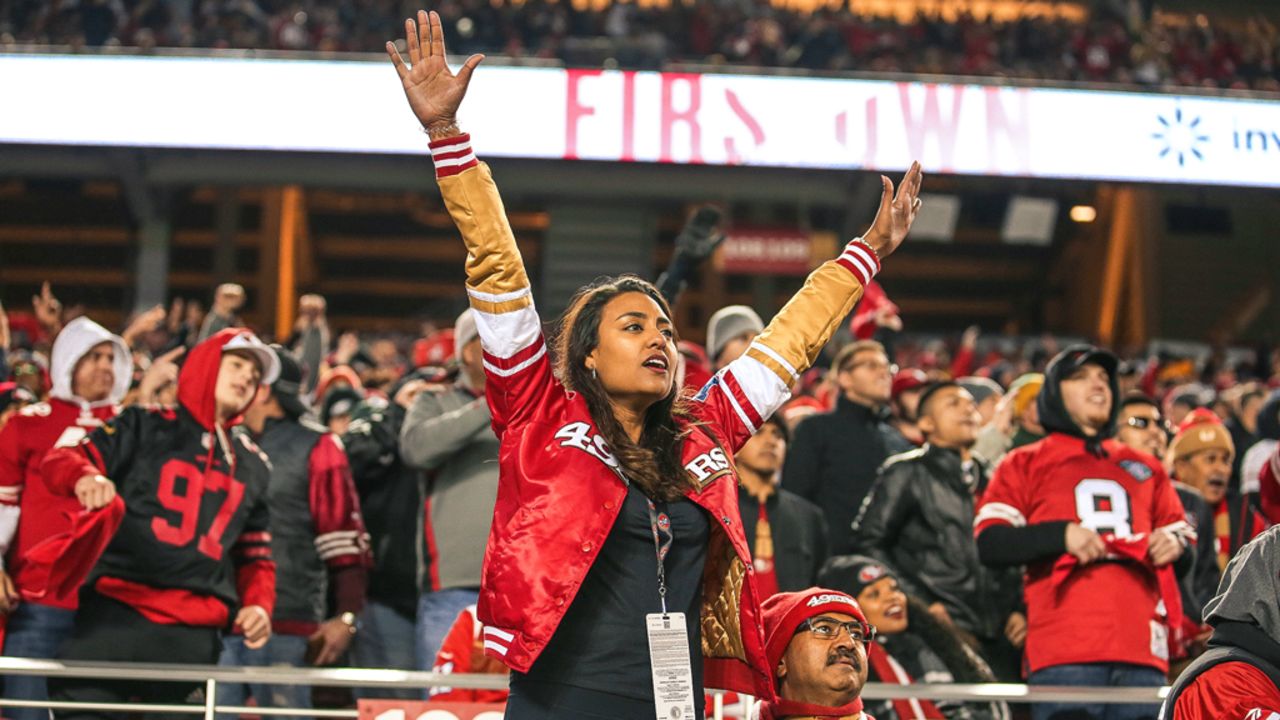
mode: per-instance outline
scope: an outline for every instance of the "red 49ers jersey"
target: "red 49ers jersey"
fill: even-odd
[[[1155,459],[1109,439],[1103,444],[1107,457],[1098,458],[1086,451],[1082,439],[1056,433],[1038,442],[1011,452],[998,466],[975,516],[975,536],[993,525],[1002,523],[1016,527],[1059,521],[1072,521],[1100,533],[1126,538],[1164,528],[1181,532],[1187,524],[1173,485]],[[1055,665],[1103,662],[1131,663],[1167,670],[1167,633],[1160,593],[1153,570],[1131,561],[1102,561],[1074,569],[1066,579],[1055,583],[1051,573],[1056,557],[1027,566],[1025,592],[1028,620],[1026,656],[1030,672]]]
[[[72,518],[82,507],[74,497],[65,497],[52,493],[42,480],[40,470],[44,455],[56,445],[72,446],[101,424],[115,416],[119,408],[112,405],[99,405],[90,409],[54,397],[47,402],[28,406],[11,419],[0,434],[0,549],[9,541],[4,532],[15,532],[3,519],[7,514],[17,526],[13,544],[7,548],[6,567],[20,591],[31,592],[41,590],[34,585],[39,570],[27,565],[25,554],[46,539],[71,531]],[[67,597],[23,597],[27,601],[67,609],[76,609],[77,596]],[[10,506],[8,513],[2,506]]]

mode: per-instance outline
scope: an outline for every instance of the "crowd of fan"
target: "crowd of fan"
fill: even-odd
[[[985,76],[1110,83],[1151,87],[1208,87],[1280,92],[1280,37],[1274,24],[1264,17],[1234,23],[1166,16],[1137,19],[1099,7],[1086,22],[1030,16],[1005,23],[966,14],[953,22],[922,14],[912,22],[855,15],[847,9],[791,10],[765,2],[682,1],[663,8],[617,2],[599,9],[577,9],[572,3],[535,0],[517,4],[469,0],[447,0],[438,6],[454,51],[557,60],[571,66],[659,69],[681,64],[736,65],[814,70]],[[363,0],[190,0],[181,3],[156,0],[18,0],[0,9],[0,47],[14,43],[150,49],[157,47],[213,48],[337,52],[380,52],[386,40],[398,37],[407,5]]]
[[[980,569],[971,527],[976,503],[1003,456],[1046,435],[1037,407],[1046,364],[1061,348],[1051,336],[1031,341],[983,337],[973,328],[956,341],[908,339],[894,304],[874,282],[826,357],[797,384],[793,398],[738,455],[742,518],[760,578],[769,592],[798,590],[818,584],[852,593],[882,634],[871,676],[884,682],[1021,681],[1028,620],[1019,567]],[[311,511],[319,519],[330,506],[363,520],[351,526],[316,527],[318,556],[330,564],[328,584],[303,589],[322,610],[305,621],[276,614],[273,663],[354,665],[462,672],[503,672],[480,650],[474,604],[497,481],[497,441],[490,429],[479,340],[468,310],[448,329],[429,328],[418,338],[331,333],[322,297],[308,294],[299,301],[296,331],[274,348],[283,367],[270,395],[258,399],[275,410],[247,425],[262,448],[271,447],[266,435],[290,423],[339,438],[341,471],[316,480],[316,450],[311,450]],[[1261,347],[1253,360],[1233,367],[1213,358],[1134,357],[1115,368],[1120,442],[1153,455],[1170,473],[1199,536],[1195,560],[1178,565],[1183,621],[1169,630],[1173,670],[1203,651],[1208,634],[1201,609],[1217,588],[1220,570],[1238,548],[1280,517],[1280,489],[1273,465],[1280,434],[1280,355]],[[14,418],[50,418],[49,397],[65,398],[83,362],[59,365],[56,337],[78,311],[63,308],[47,283],[28,311],[0,316],[0,452],[0,484],[0,519],[5,504],[23,507],[22,518],[32,518],[31,460],[10,456],[22,442]],[[199,342],[242,324],[243,288],[219,286],[207,315],[195,299],[139,313],[120,335],[132,354],[133,376],[122,404],[175,404],[182,356]],[[705,345],[681,342],[684,384],[696,388],[744,351],[764,323],[751,308],[730,305],[711,316]],[[919,483],[957,483],[961,521],[954,537],[919,531],[902,495]],[[715,243],[690,225],[660,286],[675,294]],[[0,601],[10,613],[42,604],[0,571]],[[1001,706],[937,704],[946,717],[1001,717]],[[222,662],[255,665],[252,643],[230,636]],[[502,701],[503,692],[443,690],[442,699]],[[308,706],[310,697],[278,688],[256,700]],[[38,656],[19,633],[11,635],[4,654]],[[282,578],[299,560],[295,549],[275,555]],[[920,446],[955,463],[915,465]],[[908,717],[905,706],[885,702],[875,717]],[[1199,451],[1217,451],[1208,471],[1186,459]],[[222,702],[243,702],[251,690],[228,687]],[[21,549],[9,544],[8,569],[22,568]],[[945,420],[933,395],[962,412]],[[353,478],[357,499],[341,497],[345,477]],[[955,402],[973,403],[968,420]]]

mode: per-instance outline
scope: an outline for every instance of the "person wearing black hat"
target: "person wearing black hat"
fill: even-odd
[[[10,417],[26,406],[36,402],[36,397],[30,391],[11,382],[0,382],[0,430],[2,430]]]
[[[340,436],[346,433],[350,426],[354,412],[363,399],[363,395],[358,391],[348,386],[340,385],[329,390],[322,399],[319,410],[321,424],[336,435]]]
[[[887,459],[851,528],[856,550],[898,568],[904,591],[925,603],[936,617],[966,634],[976,650],[1001,667],[1001,674],[1011,681],[1017,679],[1019,653],[1005,637],[1024,624],[1025,618],[1013,617],[1018,600],[996,590],[998,574],[981,565],[972,534],[976,495],[986,484],[986,470],[970,453],[979,429],[979,417],[973,396],[957,382],[945,381],[923,386],[917,408],[918,424],[926,439],[925,447]]]
[[[301,364],[281,345],[272,346],[280,364],[280,375],[245,413],[245,424],[271,462],[267,496],[272,532],[271,542],[277,577],[277,597],[272,619],[275,635],[261,648],[249,649],[240,635],[224,636],[220,664],[234,666],[331,665],[345,653],[357,629],[355,620],[365,603],[367,569],[371,563],[369,543],[348,461],[339,438],[307,418],[308,408],[299,395],[305,379]],[[261,707],[310,707],[310,689],[306,686],[268,686],[225,683],[218,687],[218,703],[243,706],[251,693]],[[326,600],[333,596],[336,616],[327,619]]]
[[[955,627],[934,617],[920,600],[905,593],[897,575],[890,567],[873,558],[859,555],[847,555],[830,558],[819,573],[819,584],[847,593],[856,599],[868,623],[877,629],[875,642],[867,644],[868,681],[901,685],[920,683],[987,683],[997,681],[991,669],[967,644]],[[948,718],[952,720],[1002,720],[1008,717],[1008,708],[1002,703],[973,703],[901,699],[867,702],[867,711],[878,720],[906,720],[910,718]]]
[[[1168,631],[1182,625],[1181,599],[1173,566],[1194,538],[1169,477],[1154,458],[1112,439],[1119,410],[1116,356],[1088,345],[1071,345],[1050,362],[1037,402],[1040,421],[1049,433],[1044,439],[1010,452],[997,468],[976,512],[975,533],[981,562],[994,567],[1026,565],[1025,596],[1029,623],[1025,645],[1029,684],[1038,685],[1162,687],[1168,668]],[[1144,718],[1155,715],[1155,706],[1129,705],[1108,707],[1099,703],[1040,704],[1032,709],[1033,720],[1042,720],[1063,712],[1071,717]]]

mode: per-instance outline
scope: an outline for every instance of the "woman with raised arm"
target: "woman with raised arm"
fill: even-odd
[[[468,249],[466,288],[484,350],[487,400],[501,445],[499,487],[478,604],[486,652],[513,669],[507,718],[701,718],[704,685],[768,697],[774,689],[765,653],[751,556],[739,522],[733,454],[789,396],[789,387],[814,359],[889,254],[903,241],[919,207],[920,167],[913,163],[896,196],[887,177],[878,214],[870,230],[816,270],[742,357],[719,372],[695,397],[683,402],[675,384],[676,332],[667,303],[651,284],[634,276],[613,277],[582,289],[569,304],[549,355],[523,263],[489,168],[478,161],[455,116],[481,55],[469,58],[455,76],[447,66],[440,16],[423,12],[405,22],[409,66],[390,42],[387,47],[412,110],[428,133],[440,191]]]

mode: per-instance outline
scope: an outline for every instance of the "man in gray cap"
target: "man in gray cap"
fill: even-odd
[[[420,393],[410,406],[400,433],[400,456],[407,466],[433,473],[425,522],[429,546],[435,549],[431,575],[419,600],[417,623],[417,661],[420,669],[430,670],[446,634],[462,610],[477,602],[483,558],[497,495],[499,442],[490,425],[492,416],[484,394],[485,380],[482,350],[471,309],[460,314],[454,326],[455,361],[460,367],[456,381],[451,385]]]
[[[1272,527],[1240,549],[1227,566],[1217,595],[1205,605],[1205,621],[1214,628],[1207,652],[1186,668],[1173,685],[1161,709],[1160,720],[1194,720],[1224,718],[1275,718],[1280,711],[1280,527]]]
[[[706,349],[714,372],[718,371],[743,354],[753,340],[764,328],[764,323],[758,314],[750,307],[743,305],[731,305],[722,308],[713,314],[708,323]]]
[[[959,378],[955,381],[972,395],[977,406],[977,410],[981,418],[980,426],[985,426],[993,420],[999,403],[1002,398],[1004,391],[1000,385],[990,378],[977,376],[968,376]]]

